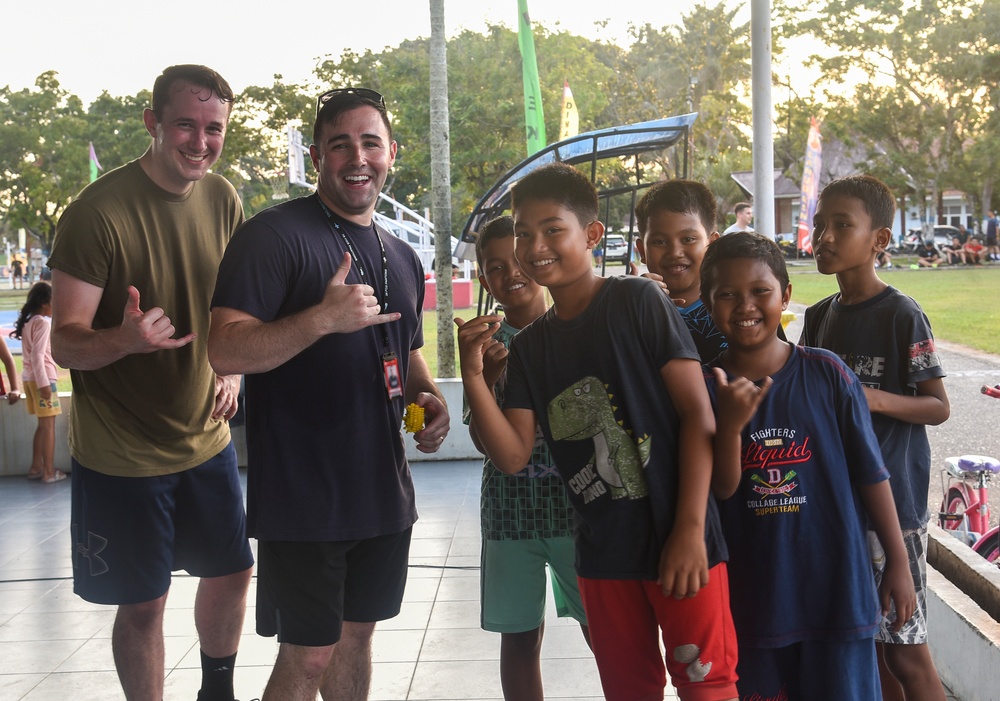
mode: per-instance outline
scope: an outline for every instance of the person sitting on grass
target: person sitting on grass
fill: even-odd
[[[980,265],[985,257],[984,252],[986,247],[975,237],[970,237],[963,248],[966,263],[970,265]]]
[[[951,243],[942,248],[942,252],[946,258],[947,264],[952,265],[962,264],[966,263],[966,254],[959,236],[953,236]]]
[[[916,266],[912,265],[911,268],[936,268],[944,262],[937,247],[932,239],[928,239],[924,241],[923,245],[917,252],[918,257]]]

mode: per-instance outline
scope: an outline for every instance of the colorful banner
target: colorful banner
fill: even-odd
[[[98,177],[98,170],[103,171],[103,168],[98,161],[92,141],[89,144],[89,152],[90,182],[94,182]]]
[[[811,125],[807,141],[807,146],[803,169],[802,188],[797,236],[797,248],[807,253],[812,253],[811,234],[813,227],[813,219],[816,211],[820,176],[822,164],[822,151],[821,136],[819,126],[815,118],[811,118]]]
[[[545,130],[544,118],[533,36],[527,8],[527,0],[518,0],[519,16],[518,40],[522,59],[522,71],[524,91],[525,121],[527,148],[527,155],[530,156],[545,147],[547,142]]]
[[[561,141],[569,137],[579,134],[579,113],[571,90],[568,81],[564,81],[559,141]]]

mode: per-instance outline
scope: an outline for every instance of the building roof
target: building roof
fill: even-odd
[[[788,178],[779,170],[775,168],[774,173],[774,193],[775,199],[792,199],[801,197],[801,187]],[[730,174],[738,186],[749,199],[753,197],[753,171],[737,171]]]

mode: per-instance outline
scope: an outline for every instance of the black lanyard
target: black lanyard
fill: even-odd
[[[325,214],[335,233],[340,235],[353,259],[352,265],[356,267],[363,282],[369,283],[368,277],[362,261],[349,237],[332,212],[317,194],[316,199]],[[381,301],[381,313],[387,313],[389,302],[389,290],[388,263],[386,251],[377,228],[373,222],[372,227],[381,252],[383,289],[383,297]],[[389,351],[389,339],[385,324],[380,324],[383,343],[386,351]]]

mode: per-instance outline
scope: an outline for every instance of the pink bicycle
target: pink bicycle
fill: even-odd
[[[1000,472],[1000,461],[991,457],[974,455],[945,458],[945,468],[942,472],[942,484],[944,497],[939,514],[939,522],[942,528],[950,531],[987,560],[1000,566],[1000,528],[990,528],[990,513],[988,499],[988,485],[993,476]]]

